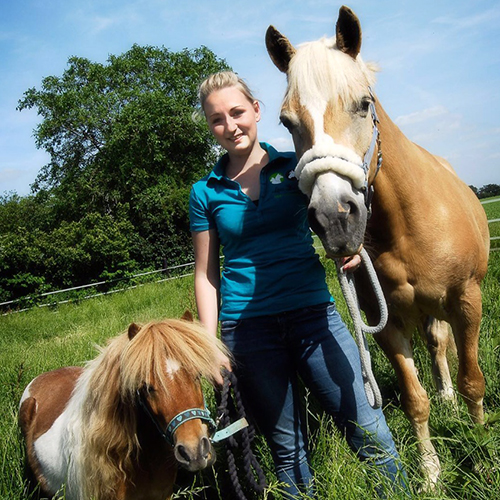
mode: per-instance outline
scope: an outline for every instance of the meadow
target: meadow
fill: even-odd
[[[36,308],[20,313],[0,317],[0,440],[2,444],[0,462],[0,500],[26,500],[23,473],[24,450],[17,422],[18,403],[24,388],[33,377],[45,371],[67,365],[80,365],[96,356],[96,345],[103,345],[108,338],[124,331],[131,322],[145,322],[166,317],[179,317],[186,309],[195,310],[192,276],[165,282],[150,284],[124,292],[51,308]],[[371,338],[370,342],[374,371],[384,396],[384,410],[409,477],[414,498],[433,500],[456,499],[484,500],[500,498],[500,331],[500,252],[495,251],[490,254],[489,270],[483,285],[483,317],[480,341],[480,364],[486,378],[486,425],[472,426],[462,401],[457,409],[437,400],[433,387],[428,355],[419,338],[415,339],[415,355],[420,375],[432,401],[431,422],[433,438],[440,457],[443,470],[438,488],[432,492],[420,492],[419,459],[412,431],[399,406],[397,382],[391,367]],[[373,487],[367,479],[367,469],[354,456],[329,419],[317,407],[311,396],[306,393],[309,423],[318,499],[356,499],[375,498]],[[194,476],[186,473],[180,474],[175,499],[207,498],[232,499],[218,486],[226,481],[226,465],[222,458],[213,469]],[[280,498],[279,487],[273,475],[269,453],[262,439],[257,437],[254,448],[270,484],[266,498]],[[349,320],[337,281],[333,262],[325,261],[330,287],[343,317]],[[500,200],[484,205],[489,219],[500,218]],[[215,410],[215,398],[207,385],[208,407]],[[500,236],[500,223],[490,224],[492,236]],[[452,370],[456,374],[456,360],[450,359]],[[491,244],[498,248],[498,240]]]

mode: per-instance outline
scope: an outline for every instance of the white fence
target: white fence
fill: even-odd
[[[140,273],[133,275],[106,281],[102,281],[74,287],[48,292],[41,293],[34,297],[29,296],[0,303],[0,308],[11,307],[31,301],[38,300],[59,294],[106,285],[123,281],[127,281],[146,276],[163,273],[164,274],[171,271],[189,267],[194,265],[194,261],[183,264],[147,272]],[[41,304],[35,304],[32,306],[19,309],[14,309],[1,315],[6,315],[12,312],[22,312],[30,309],[35,306],[40,307],[48,307],[76,301],[88,299],[133,289],[146,284],[163,282],[176,279],[184,278],[193,274],[193,272],[168,277],[143,283],[115,289],[104,292],[91,294],[86,296],[59,301],[53,301]],[[500,218],[487,220],[489,224],[500,222]],[[500,240],[500,236],[495,237],[491,237],[490,241]],[[489,252],[499,251],[500,248],[493,248]],[[487,200],[490,201],[499,201],[497,200]]]

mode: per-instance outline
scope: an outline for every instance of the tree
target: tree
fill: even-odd
[[[71,57],[62,77],[52,76],[43,79],[40,89],[30,88],[18,105],[19,110],[37,108],[42,120],[35,130],[36,145],[50,153],[50,162],[42,168],[31,190],[38,195],[45,192],[50,199],[56,221],[78,222],[83,215],[94,212],[112,217],[126,209],[128,220],[133,224],[130,246],[134,259],[142,265],[157,265],[166,259],[173,263],[185,258],[190,249],[187,219],[188,188],[211,168],[219,151],[205,123],[191,119],[197,104],[197,85],[209,74],[229,67],[205,47],[177,52],[162,48],[135,45],[121,56],[110,56],[106,64],[92,62],[85,58]]]
[[[481,198],[486,198],[500,195],[500,185],[494,184],[487,184],[479,189],[477,193],[478,198],[483,199]]]

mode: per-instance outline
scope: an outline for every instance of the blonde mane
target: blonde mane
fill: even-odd
[[[226,351],[218,339],[210,335],[198,324],[182,320],[165,320],[158,322],[151,322],[141,328],[137,334],[130,340],[127,332],[110,340],[99,356],[88,364],[74,392],[85,392],[81,407],[81,453],[77,459],[80,464],[80,481],[82,497],[97,500],[106,500],[116,498],[116,488],[120,481],[124,481],[131,471],[133,458],[137,458],[140,449],[136,432],[137,422],[136,391],[153,380],[158,388],[168,391],[168,384],[173,382],[166,372],[165,359],[175,360],[193,379],[200,375],[212,381],[218,350]]]
[[[365,63],[359,54],[355,59],[337,49],[335,38],[323,38],[319,40],[299,45],[295,54],[290,61],[288,76],[288,87],[284,100],[284,105],[295,95],[300,95],[302,99],[308,100],[323,96],[327,101],[337,94],[343,104],[350,103],[366,93],[366,87],[375,85],[375,74],[378,69],[374,63]]]

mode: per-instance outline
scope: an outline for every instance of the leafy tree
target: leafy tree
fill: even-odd
[[[165,48],[135,46],[120,56],[110,56],[104,65],[84,58],[71,57],[63,74],[44,78],[40,87],[27,90],[17,106],[19,110],[36,108],[42,119],[34,132],[37,147],[45,149],[50,155],[50,162],[42,168],[32,188],[33,195],[25,198],[11,195],[0,199],[1,271],[0,289],[15,291],[85,282],[135,266],[141,268],[184,262],[191,254],[187,207],[190,186],[210,169],[220,152],[203,121],[193,121],[192,115],[197,106],[197,85],[209,74],[229,67],[207,48],[172,52]]]
[[[500,185],[494,184],[487,184],[479,189],[477,193],[477,195],[480,199],[485,198],[496,196],[500,196]]]

